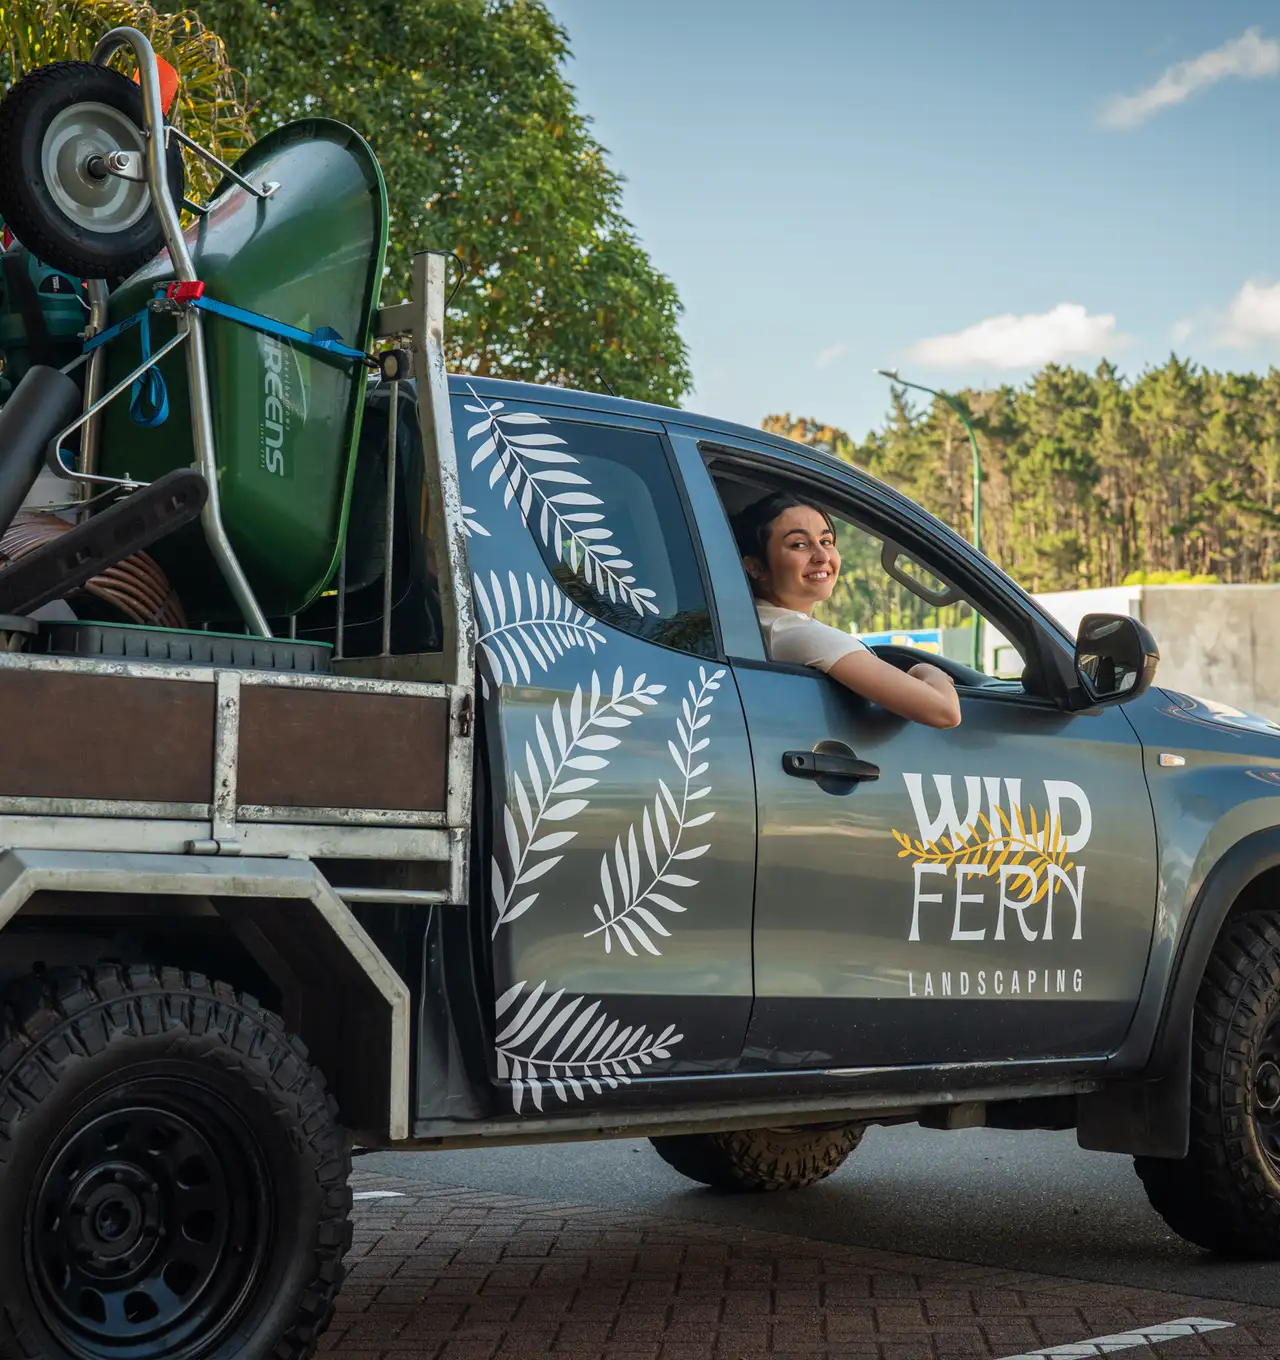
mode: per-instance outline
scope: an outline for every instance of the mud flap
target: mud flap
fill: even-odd
[[[1167,1074],[1151,1080],[1125,1080],[1106,1085],[1102,1090],[1078,1096],[1077,1143],[1085,1149],[1178,1160],[1186,1157],[1189,1149],[1190,1079],[1189,1032]]]

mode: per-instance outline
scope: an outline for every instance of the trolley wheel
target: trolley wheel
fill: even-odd
[[[114,152],[138,153],[145,159],[144,112],[141,88],[117,71],[93,63],[66,61],[37,67],[14,85],[0,102],[0,214],[20,241],[42,262],[82,278],[123,279],[164,249],[165,241],[148,184],[121,178],[105,169],[105,161]],[[180,144],[172,138],[167,155],[169,189],[175,205],[180,209],[186,186]]]

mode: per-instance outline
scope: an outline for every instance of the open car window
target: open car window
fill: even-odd
[[[800,483],[789,489],[782,480],[757,478],[745,469],[713,465],[712,475],[729,519],[753,500],[774,490],[793,489],[826,511],[832,522],[841,559],[840,571],[830,598],[815,608],[815,619],[855,635],[874,648],[911,649],[920,653],[921,660],[935,659],[979,672],[992,687],[1019,693],[1026,660],[1019,646],[976,610],[961,588],[933,567]],[[970,683],[982,683],[971,674]]]

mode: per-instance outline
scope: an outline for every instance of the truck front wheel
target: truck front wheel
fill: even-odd
[[[161,1360],[310,1356],[331,1317],[350,1235],[350,1143],[336,1122],[336,1109],[301,1043],[251,997],[178,969],[107,966],[31,977],[10,991],[0,1022],[0,1355],[95,1360],[126,1355]]]
[[[659,1156],[683,1176],[717,1189],[758,1191],[804,1188],[830,1175],[839,1168],[860,1141],[864,1130],[860,1125],[741,1130],[725,1133],[659,1136],[650,1140]]]
[[[1230,920],[1217,941],[1198,992],[1193,1021],[1192,1048],[1190,1145],[1187,1157],[1176,1161],[1138,1157],[1134,1165],[1154,1208],[1178,1235],[1212,1252],[1280,1258],[1280,912],[1256,912]]]

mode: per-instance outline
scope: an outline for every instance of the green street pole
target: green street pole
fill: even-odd
[[[973,503],[973,519],[971,540],[976,550],[981,552],[981,465],[979,448],[974,430],[963,408],[950,394],[930,388],[921,384],[902,379],[895,370],[878,369],[875,373],[902,387],[922,391],[944,402],[956,415],[967,433],[972,453]],[[974,610],[972,662],[974,669],[982,670],[981,617]]]

